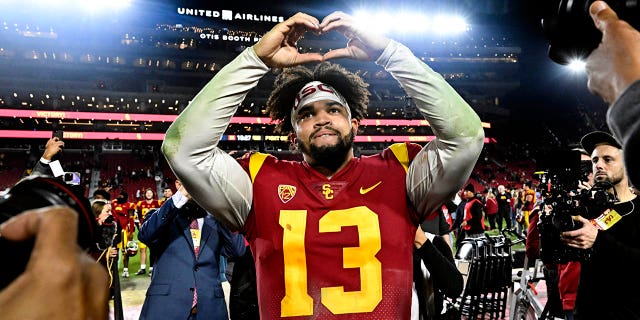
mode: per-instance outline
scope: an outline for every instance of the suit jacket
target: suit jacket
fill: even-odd
[[[34,166],[32,170],[32,175],[40,175],[49,176],[53,177],[54,176],[53,172],[48,164],[44,164],[39,159]]]
[[[190,231],[190,222],[180,212],[186,208],[176,208],[173,199],[169,199],[143,223],[139,231],[138,239],[146,244],[159,256],[154,265],[154,271],[141,312],[140,319],[187,319],[191,309],[195,286],[197,285],[198,301],[198,319],[228,319],[226,304],[222,287],[219,278],[219,266],[218,262],[220,255],[230,257],[243,255],[245,251],[244,238],[239,234],[232,233],[210,215],[205,216],[201,232],[201,237],[198,257],[195,256],[193,243]]]

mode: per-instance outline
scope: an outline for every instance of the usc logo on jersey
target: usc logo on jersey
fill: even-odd
[[[332,189],[330,184],[324,184],[322,187],[322,194],[324,195],[325,199],[333,199],[334,197],[334,192]]]

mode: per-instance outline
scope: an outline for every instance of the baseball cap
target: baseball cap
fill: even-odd
[[[602,131],[595,131],[585,135],[581,140],[581,145],[584,150],[588,152],[589,155],[591,155],[596,146],[602,144],[606,144],[617,148],[622,150],[622,147],[618,141],[614,137],[607,133]]]

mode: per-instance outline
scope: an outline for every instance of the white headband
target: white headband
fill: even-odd
[[[336,90],[331,86],[318,81],[313,81],[308,83],[297,93],[291,113],[291,123],[295,128],[298,108],[300,106],[304,106],[310,103],[322,100],[331,100],[340,103],[346,110],[349,118],[351,118],[351,112],[345,98]]]

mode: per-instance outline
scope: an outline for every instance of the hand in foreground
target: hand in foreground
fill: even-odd
[[[568,246],[580,249],[587,249],[592,247],[595,242],[598,233],[598,229],[588,220],[580,216],[572,216],[573,220],[582,223],[582,227],[578,229],[572,231],[568,231],[562,232],[561,236],[561,240]]]
[[[640,79],[640,33],[626,22],[618,19],[617,15],[604,1],[596,1],[590,5],[590,13],[596,27],[603,33],[602,40],[598,48],[591,53],[587,60],[586,70],[588,75],[588,87],[590,91],[602,97],[606,103],[612,104],[633,82]]]
[[[23,212],[0,226],[0,234],[8,240],[21,241],[35,237],[35,244],[25,271],[8,286],[0,292],[0,310],[2,319],[78,319],[107,319],[108,279],[106,271],[102,265],[96,263],[80,249],[77,243],[77,232],[78,218],[77,213],[68,207],[52,206]]]

